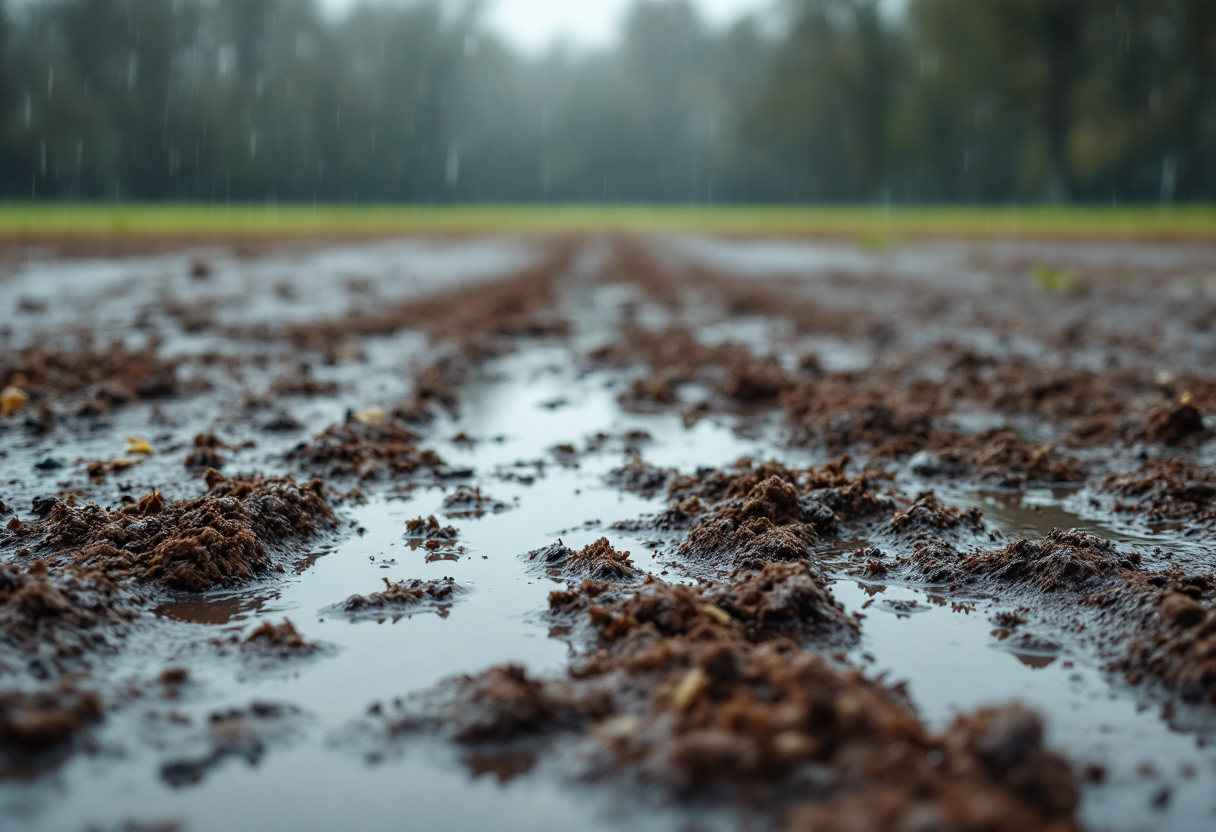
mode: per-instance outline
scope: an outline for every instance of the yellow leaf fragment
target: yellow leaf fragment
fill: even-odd
[[[126,442],[125,454],[151,454],[155,451],[152,446],[147,440],[136,437],[127,437]]]
[[[1191,406],[1194,402],[1194,394],[1188,391],[1181,394],[1178,400],[1180,405],[1185,406]]]
[[[7,385],[0,393],[0,415],[7,416],[13,415],[23,407],[28,401],[28,395],[19,387],[15,385]]]
[[[380,423],[386,420],[388,416],[387,412],[382,408],[378,406],[372,406],[353,412],[351,417],[359,423],[367,425],[372,425]]]
[[[707,674],[699,667],[693,667],[686,674],[677,686],[673,694],[673,706],[680,711],[686,711],[694,704],[701,693],[707,685],[709,681]]]
[[[700,606],[700,611],[711,618],[715,621],[723,626],[729,626],[732,620],[730,615],[726,611],[715,605],[711,604],[705,604]]]

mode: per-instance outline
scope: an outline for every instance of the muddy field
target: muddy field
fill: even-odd
[[[1216,245],[1193,243],[938,239],[896,244],[766,239],[578,235],[562,238],[475,238],[133,252],[8,250],[0,265],[0,812],[5,830],[746,830],[1211,830],[1216,820],[1216,335]]]

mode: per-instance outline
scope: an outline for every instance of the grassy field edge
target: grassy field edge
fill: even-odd
[[[1157,207],[957,206],[948,207],[688,206],[510,205],[461,206],[201,204],[0,202],[0,238],[11,240],[64,236],[279,236],[521,232],[538,233],[611,231],[700,232],[729,234],[859,236],[877,243],[900,237],[938,236],[1155,238],[1216,240],[1216,206]]]

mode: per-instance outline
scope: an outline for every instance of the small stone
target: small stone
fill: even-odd
[[[940,473],[943,467],[941,460],[936,454],[926,450],[921,450],[914,454],[907,462],[907,468],[911,473],[922,476],[930,476]]]
[[[34,468],[41,471],[51,471],[60,469],[64,467],[64,463],[59,459],[52,457],[47,457],[35,463]]]
[[[32,503],[32,510],[34,514],[40,518],[44,518],[48,516],[56,505],[60,504],[61,500],[55,495],[51,494],[43,494],[34,497]]]

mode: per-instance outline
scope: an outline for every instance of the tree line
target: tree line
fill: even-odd
[[[365,3],[340,16],[326,15],[314,0],[0,0],[0,196],[15,198],[369,202],[814,202],[1191,201],[1216,199],[1216,2],[1209,0],[913,0],[896,12],[879,0],[778,0],[777,19],[750,17],[724,28],[711,27],[684,0],[640,0],[629,10],[615,47],[596,51],[552,50],[538,57],[520,54],[485,26],[477,5],[430,1]]]

